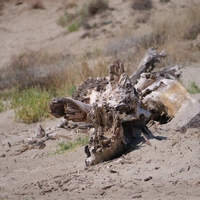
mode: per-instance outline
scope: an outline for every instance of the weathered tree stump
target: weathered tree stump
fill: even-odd
[[[68,120],[77,121],[87,121],[92,124],[94,128],[91,131],[89,144],[86,147],[87,157],[86,161],[86,165],[91,165],[120,156],[125,152],[132,136],[132,128],[127,124],[134,122],[138,122],[136,127],[145,133],[145,134],[149,134],[144,128],[150,114],[149,112],[141,108],[140,105],[139,97],[128,75],[124,73],[124,67],[122,63],[118,60],[110,66],[110,76],[109,83],[106,90],[102,93],[99,94],[100,101],[93,104],[86,104],[82,102],[69,98],[53,99],[50,106],[51,114],[57,117],[63,117]],[[125,134],[124,129],[127,129]]]
[[[154,67],[155,63],[160,61],[162,57],[166,57],[165,50],[158,54],[155,48],[150,48],[145,55],[136,72],[130,77],[125,73],[123,64],[119,59],[110,65],[110,77],[94,79],[90,78],[80,85],[72,98],[56,98],[51,101],[50,106],[51,114],[57,117],[64,117],[65,119],[77,122],[88,122],[92,128],[90,134],[90,139],[88,144],[85,148],[85,153],[87,154],[86,165],[92,165],[115,158],[125,153],[134,137],[137,132],[149,143],[147,135],[152,138],[154,136],[149,130],[146,125],[150,119],[160,121],[164,118],[164,122],[174,117],[176,113],[181,107],[184,101],[191,98],[187,92],[176,80],[180,75],[180,67],[176,66],[172,68],[163,70],[158,72],[150,73]]]

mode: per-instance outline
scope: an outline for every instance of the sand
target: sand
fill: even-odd
[[[151,146],[137,140],[134,150],[116,159],[93,166],[89,167],[85,167],[85,155],[83,146],[67,152],[59,154],[55,153],[59,143],[67,140],[63,138],[56,140],[48,140],[44,149],[31,149],[21,153],[18,152],[23,148],[23,140],[34,136],[34,132],[40,123],[45,129],[57,125],[61,119],[50,118],[39,123],[31,124],[17,123],[14,119],[14,110],[10,110],[0,113],[0,199],[50,199],[131,199],[148,199],[157,200],[161,199],[170,200],[178,199],[185,200],[200,200],[200,132],[198,128],[189,128],[186,132],[178,131],[180,118],[172,120],[170,125],[161,125],[150,129],[155,136],[161,136],[167,139],[159,141],[155,139],[150,140]],[[126,35],[125,31],[120,31],[118,26],[107,25],[105,29],[112,30],[102,37],[101,30],[94,31],[95,37],[80,39],[81,35],[86,32],[82,30],[72,34],[67,34],[66,30],[56,24],[56,20],[63,14],[63,1],[50,1],[45,1],[45,10],[29,10],[29,4],[24,3],[18,6],[13,3],[6,5],[2,16],[0,16],[0,34],[1,40],[0,47],[0,67],[5,67],[9,62],[13,55],[17,55],[25,50],[38,50],[43,48],[49,51],[71,51],[78,52],[82,49],[94,48],[105,44],[115,36]],[[127,20],[129,15],[140,16],[132,11],[124,12],[124,8],[131,2],[118,0],[116,1],[111,1],[111,6],[117,8],[113,15],[112,21],[121,21],[120,27],[128,29],[135,26]],[[194,80],[199,84],[199,70],[198,65],[188,67],[184,65],[182,78],[185,85]],[[87,135],[85,131],[68,130],[60,128],[58,133],[69,135],[69,141],[73,141],[73,139]],[[141,24],[142,29],[137,29],[135,34],[139,34],[141,30],[148,32],[149,28],[148,24]],[[159,1],[155,1],[155,5],[159,6],[157,11],[161,13],[165,5],[159,3]],[[188,118],[188,112],[181,113],[181,120]],[[200,113],[200,107],[198,104],[194,109],[196,113]],[[176,1],[177,5],[185,4],[181,1]],[[102,19],[95,18],[94,21]],[[170,6],[165,6],[169,10]],[[196,95],[194,98],[200,99]]]

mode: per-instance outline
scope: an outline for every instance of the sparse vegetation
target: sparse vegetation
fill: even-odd
[[[72,150],[79,146],[83,146],[87,144],[88,144],[88,142],[89,138],[87,137],[82,137],[77,140],[73,142],[62,142],[58,144],[58,148],[55,153],[62,153],[66,151]]]
[[[25,89],[21,91],[16,90],[13,94],[12,101],[12,107],[14,108],[15,116],[16,121],[20,121],[28,123],[33,123],[38,121],[44,118],[49,116],[48,108],[51,97],[50,93],[42,89],[34,87],[34,88]]]
[[[66,12],[58,19],[57,23],[59,26],[66,27],[69,20],[69,16],[67,12]]]
[[[75,91],[77,87],[75,86],[77,85],[73,85],[70,87],[68,87],[67,92],[68,95],[71,96],[72,96],[72,95]]]
[[[198,85],[194,82],[190,83],[188,90],[189,93],[191,94],[195,94],[200,93],[200,89]]]
[[[93,63],[89,64],[89,58],[84,55],[75,55],[77,56],[70,55],[54,54],[50,54],[44,51],[35,52],[33,51],[27,51],[27,52],[18,56],[14,56],[10,64],[7,68],[0,69],[0,80],[1,90],[8,89],[15,87],[21,89],[29,87],[38,86],[42,88],[50,89],[54,88],[58,88],[66,84],[70,87],[79,83],[89,76],[99,76],[99,70],[101,75],[102,67],[107,69],[107,64],[104,58],[101,58],[100,60]],[[96,53],[90,52],[90,55],[96,55]],[[89,65],[93,65],[90,68]],[[73,67],[76,66],[76,68]]]
[[[161,67],[169,65],[180,64],[194,62],[198,62],[200,59],[199,55],[200,51],[199,44],[192,41],[191,40],[196,38],[199,32],[199,24],[198,22],[200,18],[200,4],[198,3],[190,2],[184,9],[178,12],[175,8],[173,15],[166,13],[161,16],[157,17],[157,16],[151,18],[149,21],[152,31],[150,34],[144,34],[140,36],[129,35],[120,39],[116,39],[106,46],[105,53],[107,55],[122,57],[126,59],[127,63],[134,63],[136,68],[137,67],[142,57],[146,51],[149,47],[153,46],[160,49],[166,49],[168,55],[163,64],[161,63]],[[138,3],[142,3],[144,1],[138,1]],[[194,27],[195,30],[191,31]],[[134,70],[132,66],[132,71]]]
[[[0,112],[12,106],[15,112],[15,119],[18,121],[22,121],[28,123],[37,122],[49,116],[48,109],[49,103],[52,98],[56,96],[72,96],[73,93],[78,85],[83,81],[89,77],[101,77],[107,74],[108,70],[106,61],[102,58],[98,60],[98,58],[95,63],[90,63],[89,58],[84,55],[71,56],[67,55],[55,54],[53,55],[43,51],[38,52],[28,51],[26,53],[13,57],[13,59],[9,66],[5,69],[1,69],[0,80],[1,90],[10,89],[14,89],[7,96],[5,92],[1,92],[0,101]],[[90,52],[93,57],[97,53]]]
[[[5,110],[10,108],[11,107],[10,98],[11,100],[12,91],[10,92],[0,92],[0,113]]]
[[[63,15],[58,19],[57,24],[63,27],[67,27],[68,31],[71,32],[77,31],[81,25],[85,25],[88,18],[89,17],[98,13],[102,12],[108,8],[108,1],[104,0],[96,0],[91,2],[87,4],[84,4],[82,8],[76,11],[77,12],[72,14],[66,11],[65,11],[64,15]]]
[[[148,10],[154,7],[153,6],[153,5],[151,0],[134,0],[132,6],[133,9],[138,10]]]
[[[84,8],[76,12],[76,14],[73,13],[73,14],[68,13],[67,11],[58,19],[57,24],[63,27],[67,27],[68,31],[71,32],[77,31],[79,28],[84,22],[87,16],[87,10],[85,10]]]
[[[3,101],[4,100],[0,99],[0,113],[4,110],[4,106]]]
[[[5,197],[1,197],[0,195],[0,200],[9,200],[9,198]]]
[[[198,21],[199,19],[195,22],[193,22],[195,23],[190,26],[192,27],[189,27],[189,29],[185,31],[184,36],[183,35],[184,39],[189,40],[193,40],[197,38],[198,34],[200,34],[200,21]]]
[[[73,32],[78,30],[80,26],[79,21],[75,21],[73,22],[68,26],[68,30],[69,32]]]
[[[66,66],[66,62],[71,63],[71,56],[66,56],[59,54],[50,54],[45,51],[40,51],[36,52],[32,51],[26,51],[28,52],[13,57],[10,64],[4,69],[0,69],[0,81],[1,89],[8,89],[14,87],[18,87],[20,90],[26,87],[39,86],[45,88],[60,87],[63,83],[65,76],[67,72]]]

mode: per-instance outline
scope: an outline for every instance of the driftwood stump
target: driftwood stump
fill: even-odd
[[[73,98],[56,98],[51,101],[50,106],[51,114],[57,117],[64,117],[65,119],[77,122],[88,122],[92,128],[90,134],[90,139],[88,144],[85,148],[85,152],[87,156],[86,161],[86,165],[93,165],[103,161],[109,160],[117,157],[125,153],[134,138],[136,133],[141,135],[149,144],[148,137],[155,138],[146,125],[150,119],[159,121],[161,122],[164,114],[164,122],[174,117],[176,113],[181,107],[184,101],[191,98],[187,92],[176,80],[180,75],[180,67],[176,66],[169,69],[165,69],[161,71],[150,73],[155,66],[155,63],[160,61],[165,56],[165,50],[158,54],[155,48],[150,48],[145,55],[136,72],[130,77],[125,73],[123,64],[119,59],[110,65],[110,73],[109,77],[96,79],[90,78],[80,85],[76,92],[74,93]]]
[[[120,156],[125,152],[132,137],[134,137],[131,123],[132,124],[137,124],[137,128],[146,134],[150,133],[145,128],[150,113],[140,107],[139,97],[128,75],[124,73],[124,67],[121,61],[118,60],[110,66],[110,74],[109,83],[106,90],[98,97],[102,100],[91,105],[69,98],[53,99],[50,106],[51,114],[57,117],[63,117],[68,120],[77,121],[86,121],[94,125],[91,131],[89,144],[84,148],[87,155],[86,165],[91,165]]]

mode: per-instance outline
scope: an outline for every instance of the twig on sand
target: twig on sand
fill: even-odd
[[[145,134],[142,133],[141,135],[144,139],[146,142],[146,144],[150,145],[151,147],[152,145],[148,139],[145,135]]]

